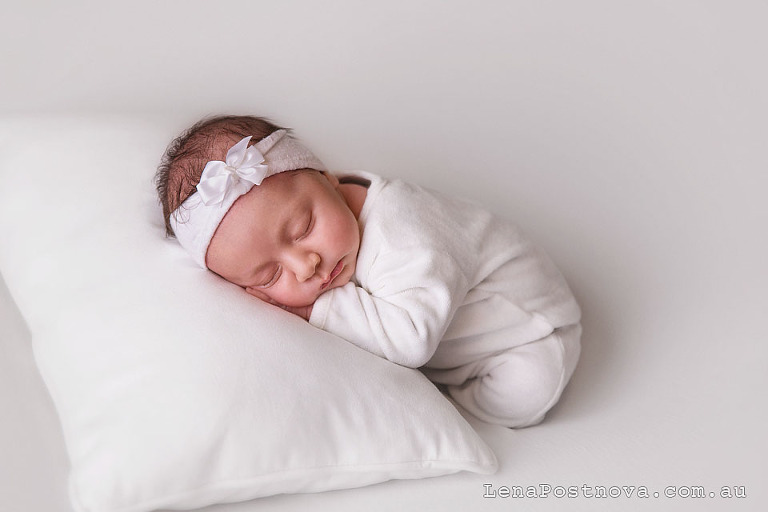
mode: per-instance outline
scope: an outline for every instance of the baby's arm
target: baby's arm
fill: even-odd
[[[370,270],[369,279],[364,280],[365,288],[350,283],[321,295],[315,303],[309,321],[315,326],[337,335],[370,352],[402,365],[415,368],[422,366],[432,357],[451,319],[467,291],[466,280],[452,258],[445,253],[409,252],[399,255],[379,256]]]

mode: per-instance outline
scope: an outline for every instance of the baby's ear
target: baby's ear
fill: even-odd
[[[329,181],[334,188],[337,188],[339,185],[339,179],[333,174],[327,171],[320,171],[323,176]]]

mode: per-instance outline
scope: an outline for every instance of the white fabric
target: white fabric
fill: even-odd
[[[480,418],[513,426],[525,426],[539,421],[546,410],[553,405],[572,373],[579,355],[580,310],[566,282],[551,260],[513,225],[474,205],[398,180],[389,181],[368,173],[355,174],[372,181],[360,217],[363,234],[354,281],[323,294],[316,302],[309,322],[377,355],[408,367],[426,366],[425,372],[432,380],[457,387],[472,379],[486,376],[502,362],[509,363],[509,357],[495,358],[500,352],[526,345],[528,366],[514,363],[527,389],[524,395],[538,398],[498,416],[496,398],[483,401],[484,407],[471,400],[489,392],[456,393],[451,389],[452,396]],[[508,388],[512,394],[520,394],[519,386],[500,369],[494,375],[493,396]],[[567,336],[555,335],[556,349],[544,343],[529,345],[565,328],[569,328]]]
[[[322,162],[305,147],[289,135],[286,130],[282,129],[274,132],[248,148],[251,137],[246,137],[233,146],[228,152],[225,161],[211,161],[206,164],[196,191],[170,216],[170,224],[178,240],[201,268],[207,268],[205,258],[209,244],[219,224],[237,199],[263,180],[273,175],[290,170],[309,168],[322,171],[326,170]]]
[[[179,129],[152,122],[43,119],[0,125],[0,270],[31,331],[36,361],[59,414],[71,466],[70,494],[77,512],[142,512],[160,508],[185,509],[282,493],[310,492],[361,486],[396,478],[419,478],[466,470],[489,474],[497,468],[494,456],[455,409],[419,372],[392,365],[255,298],[208,272],[201,273],[175,241],[164,238],[161,214],[150,183],[154,167],[168,139]],[[39,140],[46,140],[45,151],[40,151]]]
[[[258,144],[248,147],[252,137],[246,136],[228,150],[224,161],[211,160],[205,165],[196,188],[201,197],[204,205],[220,204],[230,190],[242,180],[249,189],[254,185],[259,185],[268,174],[269,168],[265,163],[264,154],[258,149]],[[279,135],[281,139],[286,132],[271,134],[266,140],[273,139]],[[267,141],[260,141],[262,144]]]

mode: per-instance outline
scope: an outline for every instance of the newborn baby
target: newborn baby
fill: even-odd
[[[169,236],[174,236],[202,268],[209,269],[252,295],[306,319],[312,324],[389,361],[422,370],[431,381],[443,385],[454,400],[480,419],[512,428],[537,424],[559,398],[575,368],[580,350],[580,310],[562,275],[544,253],[524,237],[514,225],[473,204],[398,180],[389,180],[367,172],[330,173],[319,160],[285,130],[259,117],[223,116],[200,121],[170,144],[155,178]]]

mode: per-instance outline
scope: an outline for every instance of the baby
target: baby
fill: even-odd
[[[247,293],[299,315],[314,325],[394,363],[421,369],[430,380],[443,386],[460,405],[482,420],[514,428],[537,424],[557,401],[574,370],[580,351],[580,310],[566,282],[548,257],[524,237],[515,226],[472,204],[413,185],[363,172],[333,174],[288,132],[263,119],[249,116],[224,116],[200,121],[170,144],[157,173],[156,182],[165,217],[167,234],[175,237],[200,266],[243,288]]]

